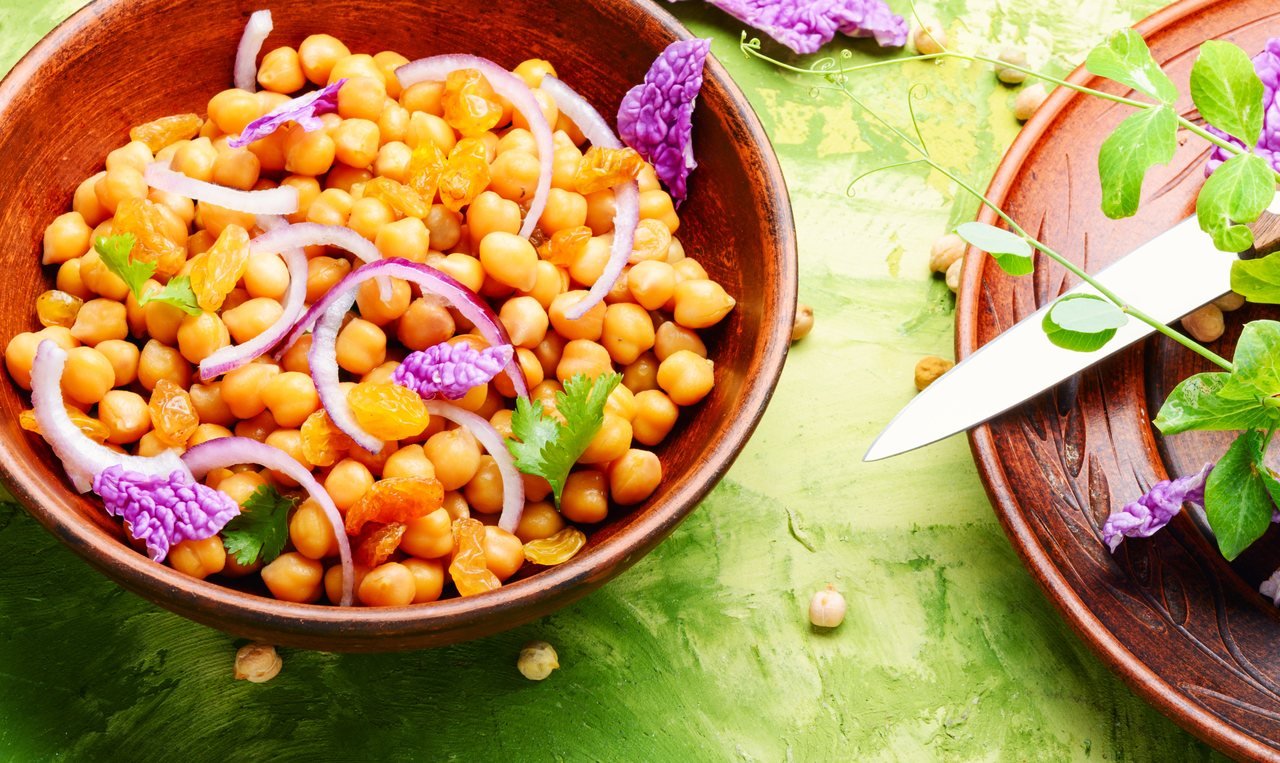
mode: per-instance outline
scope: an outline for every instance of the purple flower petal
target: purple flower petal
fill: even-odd
[[[851,37],[873,37],[881,47],[900,47],[906,44],[909,26],[905,19],[893,13],[883,0],[707,0],[713,5],[766,34],[797,53],[804,54],[813,53],[832,40],[837,32]]]
[[[165,560],[171,546],[186,540],[202,540],[216,535],[230,519],[239,514],[239,506],[228,495],[191,480],[182,471],[175,471],[168,477],[148,475],[128,470],[117,464],[97,473],[92,489],[102,497],[108,514],[123,518],[131,535],[136,539],[145,541],[151,558],[158,562]]]
[[[1280,569],[1276,569],[1267,580],[1263,581],[1259,587],[1259,592],[1264,596],[1272,600],[1273,605],[1280,606]]]
[[[1263,105],[1264,109],[1263,131],[1254,152],[1267,161],[1275,171],[1280,171],[1280,37],[1269,40],[1262,52],[1253,58],[1255,69],[1263,83],[1264,89]],[[1216,146],[1206,164],[1206,175],[1210,174],[1231,157],[1230,153]],[[1243,142],[1222,132],[1216,128],[1208,126],[1210,132],[1238,147],[1244,148]]]
[[[687,196],[686,180],[689,172],[698,165],[693,157],[692,136],[692,116],[703,80],[703,68],[712,42],[705,38],[672,43],[655,61],[644,78],[643,84],[635,86],[624,97],[618,113],[618,132],[623,141],[653,164],[657,175],[666,185],[678,206]]]
[[[1110,515],[1105,522],[1102,530],[1104,543],[1114,552],[1126,537],[1149,537],[1162,528],[1188,503],[1203,509],[1205,484],[1214,464],[1207,464],[1200,472],[1194,475],[1157,483],[1143,496]]]
[[[394,371],[392,379],[395,383],[415,391],[424,399],[440,397],[452,400],[461,399],[472,388],[487,383],[505,368],[515,352],[511,345],[499,345],[478,351],[464,343],[455,344],[441,343],[423,350],[410,353]]]
[[[227,145],[233,148],[240,148],[270,135],[290,120],[296,123],[307,133],[323,127],[323,122],[318,117],[324,114],[336,112],[338,107],[338,92],[347,79],[340,79],[332,84],[284,103],[261,117],[249,123],[240,135],[229,140]]]

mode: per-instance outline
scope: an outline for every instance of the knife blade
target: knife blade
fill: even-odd
[[[876,461],[916,449],[990,420],[1155,332],[1153,328],[1133,318],[1118,330],[1114,338],[1098,351],[1085,353],[1062,349],[1050,342],[1041,325],[1045,314],[1057,300],[1053,300],[973,353],[916,396],[885,428],[868,449],[863,461]],[[1230,291],[1230,267],[1238,256],[1217,250],[1194,216],[1184,220],[1095,275],[1100,283],[1161,322],[1170,323]],[[1066,294],[1097,294],[1092,287],[1081,283]],[[1268,211],[1280,215],[1280,194]]]

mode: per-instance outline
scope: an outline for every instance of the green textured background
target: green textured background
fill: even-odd
[[[793,351],[770,411],[734,469],[699,510],[661,547],[604,589],[557,615],[497,637],[437,651],[354,657],[282,649],[284,672],[265,686],[232,681],[232,656],[239,642],[151,606],[100,578],[11,503],[0,510],[0,760],[148,760],[818,760],[1204,760],[1214,754],[1137,698],[1082,645],[1036,588],[997,525],[961,437],[886,463],[866,465],[859,458],[876,432],[912,395],[911,373],[918,356],[952,352],[952,297],[926,273],[929,242],[974,209],[936,176],[911,170],[875,175],[846,197],[850,178],[906,156],[887,136],[832,98],[810,94],[809,83],[745,59],[737,52],[738,23],[693,2],[674,8],[696,33],[715,37],[715,52],[749,96],[773,138],[791,189],[800,237],[802,299],[817,310],[817,328]],[[912,82],[927,82],[931,91],[918,108],[934,152],[983,185],[1018,128],[1010,113],[1013,95],[988,73],[957,65],[889,67],[854,82],[874,106],[905,120],[905,95]],[[953,44],[970,51],[1022,45],[1035,65],[1063,72],[1107,32],[1144,16],[1162,4],[1151,0],[946,0],[921,9],[944,21]],[[0,72],[83,2],[76,0],[0,0]],[[806,623],[807,598],[830,579],[847,594],[850,615],[838,632],[815,634]],[[513,667],[521,643],[545,638],[558,648],[563,668],[541,684],[525,681]],[[864,42],[850,46],[860,60],[878,54]]]

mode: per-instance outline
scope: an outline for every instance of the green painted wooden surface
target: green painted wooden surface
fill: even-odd
[[[234,639],[171,615],[115,588],[58,544],[18,508],[0,503],[0,759],[150,760],[820,760],[1205,760],[1213,754],[1133,695],[1074,636],[1031,581],[995,521],[962,438],[886,463],[863,465],[859,458],[875,433],[912,394],[911,371],[919,355],[951,353],[951,297],[926,270],[929,241],[973,209],[936,176],[910,171],[875,175],[845,196],[850,178],[905,156],[891,140],[836,100],[813,96],[807,83],[745,59],[737,52],[738,24],[692,2],[675,9],[695,32],[716,37],[715,51],[754,103],[776,144],[792,191],[801,245],[801,299],[816,307],[817,328],[793,353],[771,409],[729,477],[669,541],[627,573],[573,608],[513,632],[448,649],[399,655],[347,656],[283,650],[284,671],[267,685],[231,681]],[[1010,113],[1012,94],[987,73],[955,65],[886,68],[854,85],[877,107],[905,120],[905,93],[914,81],[931,85],[919,111],[934,151],[982,185],[1018,128]],[[924,9],[945,20],[953,42],[968,50],[1021,44],[1034,61],[1061,73],[1106,32],[1154,11],[1158,0],[944,0]],[[79,5],[79,0],[0,0],[0,71]],[[808,596],[832,579],[849,597],[849,617],[834,634],[812,633],[804,616]],[[528,683],[513,668],[519,645],[536,637],[556,644],[563,667],[544,683]],[[878,54],[861,42],[851,47],[860,59]]]

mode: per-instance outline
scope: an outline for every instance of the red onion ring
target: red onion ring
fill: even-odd
[[[483,417],[441,400],[425,400],[428,413],[444,418],[469,429],[495,461],[503,481],[503,507],[499,522],[499,527],[514,534],[523,512],[525,500],[523,480],[505,443],[505,438]]]
[[[189,474],[188,469],[173,451],[167,450],[154,457],[134,456],[118,453],[88,438],[69,417],[64,406],[61,382],[68,352],[51,340],[44,340],[38,345],[31,373],[32,401],[35,417],[42,435],[57,456],[74,486],[80,493],[91,492],[94,476],[108,467],[119,465],[133,472],[168,477],[176,470]]]
[[[148,186],[163,191],[238,212],[267,215],[293,214],[298,211],[299,201],[297,189],[289,186],[284,186],[256,191],[243,191],[194,179],[171,169],[168,161],[151,163],[144,169],[144,179]]]
[[[578,320],[596,305],[602,303],[621,276],[633,250],[635,233],[639,222],[639,190],[636,181],[629,181],[615,188],[614,236],[609,259],[601,274],[583,299],[566,311],[566,318]],[[623,145],[606,121],[584,98],[557,78],[549,75],[544,78],[541,86],[554,100],[561,113],[576,124],[588,141],[603,148],[620,149]]]
[[[278,448],[245,437],[225,437],[204,442],[189,449],[182,455],[181,460],[198,481],[214,469],[249,463],[256,464],[285,474],[297,482],[322,509],[333,528],[338,544],[343,578],[340,606],[350,606],[353,598],[354,572],[350,545],[341,516],[332,499],[307,468]]]
[[[234,67],[233,83],[236,88],[252,92],[256,91],[257,56],[273,28],[272,16],[270,10],[260,10],[251,14],[245,28],[238,46]]]
[[[484,299],[448,275],[429,266],[400,258],[391,258],[364,266],[350,273],[314,304],[294,327],[282,346],[287,350],[336,302],[347,294],[354,295],[356,287],[368,279],[384,276],[402,279],[417,284],[425,294],[432,294],[443,299],[476,327],[491,346],[512,343],[503,325]],[[519,397],[528,397],[528,386],[517,360],[513,357],[504,370]]]
[[[355,419],[347,399],[340,386],[340,371],[336,355],[336,340],[342,325],[342,319],[355,303],[356,293],[353,288],[339,294],[328,306],[317,322],[312,335],[312,343],[308,353],[308,365],[321,405],[336,427],[348,435],[357,445],[373,454],[379,454],[384,446],[383,441],[364,430]]]
[[[497,94],[507,99],[515,110],[524,117],[535,140],[539,155],[540,171],[534,195],[520,231],[521,237],[530,238],[544,211],[551,186],[553,169],[554,145],[551,128],[530,88],[521,79],[491,60],[471,55],[457,54],[436,56],[415,60],[396,69],[396,75],[403,88],[422,81],[444,81],[451,72],[463,69],[475,69],[481,72]]]

